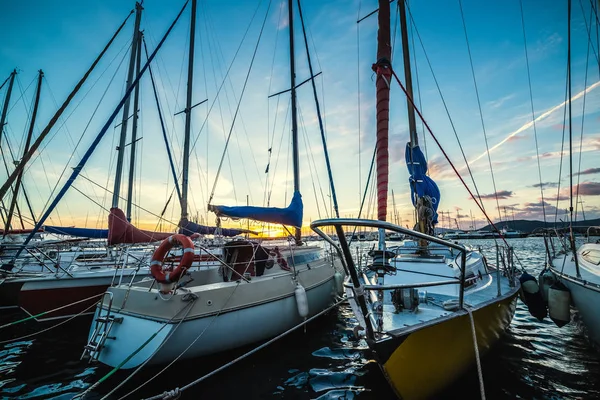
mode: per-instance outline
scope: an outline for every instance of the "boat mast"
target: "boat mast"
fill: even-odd
[[[390,11],[389,0],[379,0],[377,44],[377,62],[372,66],[377,75],[376,84],[376,114],[377,118],[376,149],[377,189],[378,220],[382,221],[386,221],[387,211],[387,206],[389,163],[388,137],[389,129],[389,97],[391,78],[392,73],[391,68],[391,45],[390,22]],[[385,232],[380,227],[379,232],[379,250],[385,249]]]
[[[122,172],[123,168],[125,145],[127,130],[127,124],[129,117],[130,101],[131,97],[129,95],[124,104],[122,117],[120,137],[118,148],[116,171],[113,193],[112,204],[112,208],[117,208],[119,203]],[[141,13],[143,9],[140,3],[136,2],[135,8],[136,12],[133,37],[131,47],[129,66],[128,75],[126,84],[126,88],[130,88],[134,78],[133,73],[134,73],[139,36],[139,30],[141,17]]]
[[[40,97],[42,80],[44,75],[42,70],[39,70],[39,72],[37,84],[35,101],[31,119],[27,136],[23,152],[23,156],[28,153],[31,142],[33,131],[35,125],[38,109]],[[23,169],[21,170],[18,175],[16,180],[14,192],[13,196],[8,213],[6,219],[4,232],[6,236],[6,234],[10,228],[12,218],[13,214],[17,201],[19,190],[22,184]]]
[[[131,148],[130,158],[129,175],[128,190],[126,212],[127,221],[131,222],[131,217],[133,194],[133,189],[135,174],[135,155],[137,138],[139,97],[139,90],[140,86],[138,83],[134,90],[134,105],[132,129]],[[139,75],[141,64],[141,54],[142,32],[138,32],[138,39],[136,44],[137,48],[136,53],[136,76]]]
[[[1,140],[3,131],[6,119],[6,116],[8,111],[8,107],[10,100],[15,77],[17,73],[15,68],[12,73],[11,71],[10,77],[9,86],[8,86],[3,107],[2,112],[0,119],[0,142]]]
[[[296,97],[295,72],[294,41],[293,8],[293,0],[288,0],[289,37],[290,47],[290,71],[291,93],[292,127],[292,146],[293,162],[294,184],[294,193],[300,191],[299,172],[299,154],[298,143],[297,120]],[[295,227],[295,235],[296,245],[301,243],[301,227]]]
[[[569,223],[570,239],[570,243],[575,264],[577,277],[581,277],[579,267],[573,230],[573,213],[574,209],[573,204],[573,162],[572,139],[572,91],[571,68],[571,9],[572,1],[568,0],[568,63],[567,67],[568,93],[569,128],[569,162],[570,196],[570,205],[569,209],[570,215]]]
[[[6,116],[8,111],[8,107],[10,100],[15,77],[17,73],[15,68],[11,73],[9,77],[9,85],[7,90],[0,120],[0,148],[1,146],[1,141],[5,123],[6,123]],[[3,200],[2,202],[2,209],[6,209]],[[5,81],[2,86],[7,82]],[[3,214],[2,216],[3,220],[4,218]]]
[[[188,190],[188,178],[189,156],[191,121],[192,99],[193,77],[193,64],[194,58],[195,36],[196,12],[197,0],[192,0],[192,4],[190,28],[190,37],[188,63],[187,95],[185,112],[186,116],[183,157],[183,167],[181,194],[181,220],[187,220],[188,214],[188,204],[187,200]]]
[[[406,7],[405,0],[400,0],[398,3],[400,18],[403,57],[406,90],[410,99],[414,100],[412,82],[412,78],[410,58],[410,52],[408,38],[408,27],[406,15]],[[413,161],[413,156],[412,149],[418,146],[418,136],[416,126],[415,112],[413,104],[411,101],[407,101],[408,118],[410,138],[410,146],[411,150],[409,154],[411,164]],[[427,233],[426,221],[421,219],[417,210],[417,201],[415,201],[415,219],[417,223],[418,231],[423,233]],[[423,240],[419,240],[422,246],[426,246],[427,242]],[[415,187],[414,193],[416,197],[418,195]]]

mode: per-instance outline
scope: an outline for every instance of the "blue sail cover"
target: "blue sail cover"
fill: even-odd
[[[215,227],[207,226],[202,225],[189,221],[181,221],[180,226],[179,233],[189,236],[196,233],[207,235],[214,235],[216,230],[219,228]],[[250,233],[254,233],[246,230],[234,229],[229,229],[221,228],[221,235],[228,237],[233,237],[247,232]]]
[[[405,154],[406,162],[410,175],[409,180],[413,205],[416,206],[416,201],[417,197],[430,196],[432,199],[432,206],[434,211],[434,215],[432,220],[433,224],[437,224],[438,220],[437,210],[440,200],[440,191],[436,184],[430,177],[426,175],[428,169],[427,162],[424,155],[418,146],[411,148],[410,143],[407,143]],[[412,154],[412,163],[411,160],[411,152]]]
[[[108,238],[108,229],[95,229],[81,228],[71,227],[49,226],[45,225],[43,228],[45,233],[50,233],[62,235],[68,235],[77,237],[81,237],[97,239],[104,239]]]
[[[263,222],[281,224],[301,228],[303,215],[303,206],[301,193],[296,191],[293,196],[292,200],[287,208],[266,207],[242,206],[212,206],[212,210],[219,216],[225,216],[233,218],[247,218]]]

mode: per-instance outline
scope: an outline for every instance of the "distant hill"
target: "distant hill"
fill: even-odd
[[[551,223],[549,222],[545,224],[543,221],[531,220],[514,220],[516,221],[511,221],[496,223],[495,224],[498,229],[502,229],[505,225],[510,229],[517,230],[526,233],[532,233],[535,229],[546,228],[563,228],[568,227],[567,223],[558,222],[557,224]],[[573,224],[574,231],[582,233],[585,233],[589,226],[600,226],[600,219],[594,219],[592,220],[578,221]],[[491,231],[492,227],[489,225],[477,230],[481,231]]]

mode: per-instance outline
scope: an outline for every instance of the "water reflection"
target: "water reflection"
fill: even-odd
[[[230,398],[325,399],[395,399],[364,341],[355,339],[352,331],[357,322],[347,304],[307,326],[306,334],[300,330],[186,392],[184,398]],[[589,343],[575,313],[573,322],[560,329],[547,317],[542,323],[530,315],[526,307],[519,301],[512,324],[500,342],[487,354],[482,363],[487,399],[559,399],[600,398],[600,356]],[[30,341],[23,341],[0,346],[0,398],[41,399],[43,398],[66,399],[84,390],[111,370],[107,367],[79,361],[90,323],[89,319],[41,335]],[[248,348],[212,357],[179,363],[130,398],[151,396],[187,383],[238,356]],[[544,244],[541,238],[509,240],[515,251],[516,259],[536,277],[544,263]],[[439,398],[479,398],[477,374],[471,371]],[[149,368],[134,379],[112,398],[118,398],[153,376],[161,368]],[[106,394],[132,372],[122,371],[98,387],[97,397]],[[490,261],[495,261],[494,240],[472,240],[471,245],[479,246]],[[354,251],[366,251],[374,245],[370,242],[358,242]]]

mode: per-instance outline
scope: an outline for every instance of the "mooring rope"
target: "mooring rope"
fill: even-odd
[[[171,319],[166,322],[153,334],[141,345],[137,348],[115,367],[96,382],[81,393],[73,397],[73,399],[83,399],[90,391],[94,389],[98,386],[105,381],[117,371],[137,354],[147,345],[167,326],[188,306],[191,311],[191,304],[193,306],[195,299],[188,303],[177,312]]]
[[[102,296],[105,292],[92,296],[72,303],[46,311],[40,313],[35,315],[31,315],[28,317],[15,321],[5,324],[0,326],[0,330],[7,327],[16,325],[20,323],[25,322],[56,311],[67,308],[80,303]]]
[[[45,332],[67,323],[77,317],[83,314],[92,308],[96,306],[96,302],[77,314],[74,315],[66,320],[47,328],[40,331],[25,335],[20,337],[7,340],[4,341],[0,341],[0,345],[17,341],[31,337]]]
[[[169,368],[183,356],[204,334],[208,330],[221,314],[233,296],[240,284],[238,283],[225,302],[219,311],[213,317],[209,323],[197,336],[183,351],[161,370],[146,381],[129,392],[123,396],[118,399],[120,400],[125,399],[159,376]],[[106,396],[100,400],[105,400],[107,397],[109,395],[118,389],[123,384],[120,384],[114,389]],[[138,372],[137,369],[134,373],[134,374]],[[142,364],[138,369],[141,369]]]
[[[114,388],[110,392],[103,396],[101,400],[105,400],[127,382],[145,366],[153,357],[164,346],[177,330],[181,324],[187,317],[192,308],[191,306],[186,312],[186,314],[180,320],[175,327],[167,336],[150,357],[149,357],[141,364],[125,379]],[[192,303],[199,298],[192,293],[188,293],[182,297],[182,301],[189,301]]]
[[[310,322],[346,301],[347,299],[343,298],[324,310],[318,313],[270,340],[259,346],[247,352],[226,364],[225,364],[209,373],[191,382],[180,388],[176,388],[145,399],[146,400],[171,400],[179,398],[182,392],[205,380],[223,370],[231,366],[271,344]]]
[[[479,382],[480,391],[481,399],[484,400],[486,399],[485,392],[483,376],[479,352],[475,327],[474,320],[471,309],[467,308],[466,310],[468,313],[470,320],[471,330],[473,339],[475,356],[476,360],[477,370]]]

